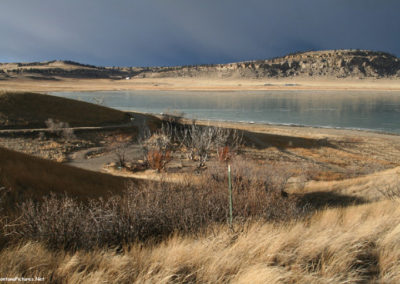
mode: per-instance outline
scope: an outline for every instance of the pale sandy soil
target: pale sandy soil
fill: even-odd
[[[20,79],[0,80],[0,90],[23,91],[45,92],[49,91],[96,91],[129,90],[400,90],[400,79],[394,79],[321,79],[299,78],[281,79],[272,79],[268,78],[258,79],[216,79],[194,78],[133,78],[129,80],[91,79],[70,79],[48,80],[25,79]]]

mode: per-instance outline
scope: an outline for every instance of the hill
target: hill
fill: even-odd
[[[32,198],[39,201],[43,196],[47,196],[51,193],[58,195],[62,195],[67,194],[81,200],[86,200],[90,198],[104,197],[122,193],[125,189],[129,179],[117,177],[102,173],[89,171],[62,164],[6,149],[0,147],[0,190],[3,186],[9,190],[6,194],[5,200],[7,201],[4,205],[6,210],[13,208],[16,203],[24,201],[28,198]]]
[[[100,67],[68,61],[54,61],[27,63],[8,63],[0,64],[0,80],[24,78],[35,80],[58,80],[62,78],[70,78],[91,79],[96,78],[123,79],[127,77],[148,78],[179,78],[183,77],[222,78],[283,78],[298,77],[313,78],[317,77],[326,78],[400,78],[400,59],[388,53],[365,50],[326,50],[322,51],[301,52],[290,54],[285,56],[271,59],[240,62],[227,64],[220,64],[198,65],[167,67]]]
[[[400,77],[400,59],[393,55],[387,53],[364,50],[329,50],[327,51],[317,51],[296,53],[272,59],[242,62],[227,64],[189,66],[156,68],[145,71],[140,74],[141,76],[160,77],[199,77],[210,76],[222,78],[228,78],[232,77],[241,78],[276,78],[301,77],[353,78],[363,78],[368,77],[377,78]]]
[[[105,78],[118,79],[128,75],[127,72],[119,68],[113,68],[99,67],[91,65],[83,64],[71,61],[53,61],[22,63],[0,63],[0,79],[25,78],[35,80],[57,80],[57,78],[84,78],[88,79]]]
[[[129,115],[123,112],[94,104],[42,94],[23,92],[0,92],[0,129],[25,128],[46,128],[45,121],[51,119],[69,123],[71,127],[88,126],[99,126],[113,124],[119,124],[126,123],[130,121]]]

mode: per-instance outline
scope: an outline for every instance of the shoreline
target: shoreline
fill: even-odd
[[[248,131],[265,133],[267,132],[271,134],[284,135],[296,137],[321,138],[336,137],[340,137],[352,135],[353,137],[356,132],[359,136],[368,137],[377,136],[381,137],[385,136],[392,137],[395,139],[400,138],[400,133],[396,133],[390,132],[361,129],[327,127],[300,125],[291,125],[267,123],[261,123],[253,122],[255,123],[217,120],[195,119],[196,123],[203,125],[209,125],[228,128],[233,128]],[[145,115],[151,115],[161,119],[163,117],[159,114],[148,113],[136,111],[123,111],[130,113],[137,113]],[[191,123],[192,119],[183,117],[182,121],[187,124]]]
[[[215,78],[211,79],[201,78],[133,78],[129,80],[93,79],[68,79],[62,78],[55,80],[36,80],[23,78],[21,79],[14,79],[0,80],[0,90],[9,91],[52,92],[56,92],[67,91],[71,92],[88,91],[128,91],[133,90],[176,91],[267,91],[272,90],[277,91],[281,90],[286,91],[290,90],[299,91],[315,90],[318,91],[400,91],[400,79],[340,79],[318,78],[295,78],[275,79],[271,78],[253,79],[238,78],[221,79]]]
[[[191,119],[183,116],[182,120],[186,123],[190,123],[194,120],[202,125],[214,125],[218,124],[233,125],[240,125],[249,127],[254,126],[259,127],[284,128],[314,129],[318,130],[332,130],[354,132],[358,132],[376,134],[381,135],[400,136],[400,131],[399,133],[386,131],[382,130],[382,131],[372,129],[352,128],[341,127],[325,126],[318,126],[295,124],[274,123],[266,122],[257,122],[249,121],[251,122],[244,121],[224,120],[202,119]],[[137,111],[125,111],[123,112],[132,113],[139,113],[145,115],[152,115],[162,119],[162,115],[154,113],[141,112]]]

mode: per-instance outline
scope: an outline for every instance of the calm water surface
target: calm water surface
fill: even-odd
[[[101,102],[106,106],[122,110],[136,111],[156,114],[175,111],[183,111],[188,118],[279,124],[299,125],[325,127],[361,129],[390,132],[400,134],[400,91],[298,91],[214,91],[210,92],[204,91],[122,91],[100,92],[55,92],[49,94],[90,102]]]

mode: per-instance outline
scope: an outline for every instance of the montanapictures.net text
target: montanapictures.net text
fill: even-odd
[[[0,277],[0,282],[41,282],[45,280],[44,278],[40,277],[29,278],[23,277]]]

